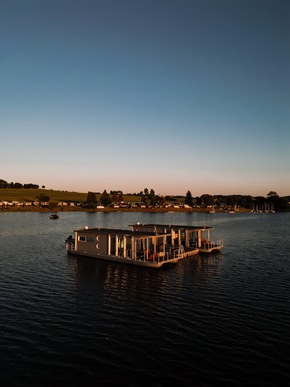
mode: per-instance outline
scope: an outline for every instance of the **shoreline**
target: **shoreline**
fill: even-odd
[[[187,213],[209,213],[208,209],[194,208],[189,209],[185,208],[132,208],[109,208],[99,209],[75,208],[72,207],[68,208],[64,207],[60,209],[40,208],[36,207],[30,208],[24,207],[8,207],[0,209],[0,213],[4,213],[11,212],[15,213],[24,212],[31,212],[54,213],[79,212],[88,212],[92,213],[97,212],[134,212],[157,213],[180,213],[178,212]],[[250,213],[250,210],[244,208],[240,208],[235,211],[235,213]],[[215,211],[215,213],[226,213],[229,211],[220,209]]]

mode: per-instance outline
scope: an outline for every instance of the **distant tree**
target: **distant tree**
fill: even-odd
[[[144,194],[144,195],[148,195],[149,194],[149,190],[146,188],[143,190]]]
[[[120,202],[124,201],[123,193],[124,192],[120,191],[118,197],[118,201]]]
[[[289,200],[290,199],[286,197],[284,198],[278,198],[277,202],[275,204],[275,211],[283,211],[290,210]]]
[[[103,206],[107,206],[111,204],[112,202],[112,201],[109,195],[105,189],[103,192],[103,193],[100,198],[100,201]]]
[[[118,199],[118,197],[115,191],[114,194],[112,190],[111,192],[111,196],[112,194],[111,199],[113,203],[117,203]]]
[[[278,198],[280,196],[274,191],[270,191],[267,195],[268,198],[273,198],[274,197]]]
[[[147,196],[144,194],[142,194],[141,198],[141,202],[145,204],[146,204],[147,200]]]
[[[188,206],[192,206],[193,202],[193,200],[192,195],[190,191],[187,191],[185,200],[185,204],[190,205]]]
[[[241,202],[239,204],[243,207],[249,209],[253,209],[254,201],[252,197],[253,196],[247,195],[246,196],[242,196],[241,198]]]
[[[289,206],[288,201],[288,200],[284,198],[280,198],[278,194],[274,191],[270,191],[267,195],[268,207],[269,210],[282,211],[283,211],[287,210]]]
[[[201,197],[201,204],[206,207],[209,206],[213,205],[214,203],[214,197],[211,195],[207,194],[203,194]]]
[[[42,189],[45,189],[45,187],[46,186],[42,185]]]
[[[41,194],[37,197],[40,203],[40,205],[44,202],[49,202],[50,198],[49,196],[44,194]]]
[[[23,188],[34,189],[38,189],[39,187],[39,185],[34,184],[30,183],[29,184],[25,184],[24,183]]]
[[[87,202],[87,207],[90,208],[95,208],[96,206],[96,196],[93,192],[89,191],[87,195],[86,204]]]
[[[8,188],[8,182],[4,180],[0,179],[0,188]]]
[[[156,196],[156,200],[159,205],[163,206],[165,204],[166,200],[165,196]]]
[[[254,202],[255,208],[257,211],[264,210],[264,205],[266,200],[265,197],[261,196],[257,196],[256,198],[255,196],[255,200]]]
[[[148,198],[149,200],[151,205],[155,205],[156,203],[156,197],[155,192],[152,188],[150,191],[150,193]]]

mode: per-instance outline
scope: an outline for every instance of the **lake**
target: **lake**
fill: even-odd
[[[48,213],[0,213],[0,361],[1,381],[3,386],[91,386],[101,385],[148,386],[166,386],[171,383],[181,386],[249,385],[254,386],[290,385],[290,213],[207,214],[195,213],[132,213],[128,212],[106,213],[61,213],[58,220],[50,220]],[[180,261],[176,264],[156,270],[81,257],[67,257],[64,240],[76,229],[87,226],[123,228],[134,222],[197,225],[214,226],[213,239],[224,239],[224,248],[219,255],[197,255]]]

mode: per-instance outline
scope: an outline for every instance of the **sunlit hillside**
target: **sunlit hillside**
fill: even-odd
[[[88,193],[72,192],[65,191],[44,189],[8,188],[0,188],[0,201],[17,201],[21,202],[26,201],[36,201],[40,195],[44,195],[49,197],[49,201],[54,202],[82,202],[86,201]],[[140,201],[140,196],[134,195],[123,195],[124,201],[131,202],[136,202]],[[96,194],[96,199],[99,200],[101,195],[102,194]]]
[[[53,201],[57,202],[61,201],[70,202],[81,202],[86,200],[87,193],[72,192],[55,190],[41,189],[29,189],[23,188],[19,189],[11,188],[0,188],[0,200],[15,201],[33,201],[37,200],[40,195],[48,196],[50,201]]]

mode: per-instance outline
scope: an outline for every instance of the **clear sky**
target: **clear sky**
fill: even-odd
[[[204,194],[244,194],[266,196],[269,191],[276,191],[280,197],[290,194],[290,0],[0,0],[0,129],[1,133],[0,178],[9,182],[32,183],[52,189],[80,191],[121,190],[125,193],[141,192],[144,188],[153,189],[156,194],[185,194],[189,190],[194,197]]]

